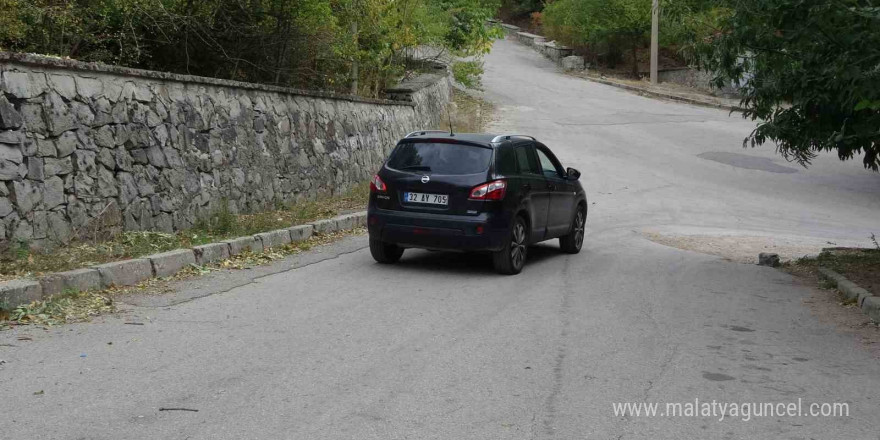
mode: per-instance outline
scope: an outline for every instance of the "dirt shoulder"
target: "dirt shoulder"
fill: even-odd
[[[828,248],[815,257],[808,257],[799,259],[784,265],[785,269],[794,274],[811,278],[816,275],[820,266],[828,268],[837,272],[864,289],[876,295],[880,294],[880,248],[874,249],[850,248]]]
[[[672,83],[651,84],[648,80],[636,80],[609,76],[593,71],[588,70],[576,72],[567,72],[571,75],[593,81],[626,89],[632,92],[659,98],[675,100],[700,105],[727,109],[732,111],[739,108],[739,100],[718,96],[714,96],[694,88]]]

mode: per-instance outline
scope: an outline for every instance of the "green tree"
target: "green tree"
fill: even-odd
[[[502,0],[500,4],[500,9],[502,18],[518,18],[527,16],[533,12],[541,11],[544,6],[544,2],[541,0]]]
[[[428,45],[445,47],[461,54],[472,55],[485,53],[491,45],[493,33],[484,26],[485,20],[494,14],[498,0],[0,0],[0,47],[6,50],[47,54],[134,67],[295,87],[327,89],[348,92],[357,84],[357,92],[369,96],[379,96],[386,84],[400,77],[406,68],[406,54],[409,48]]]
[[[773,140],[782,156],[806,166],[818,152],[834,150],[842,161],[861,155],[865,167],[877,171],[880,164],[880,33],[880,6],[873,0],[735,0],[726,5],[732,11],[721,23],[721,28],[712,38],[696,43],[696,58],[702,68],[716,73],[715,84],[720,87],[734,83],[743,85],[740,91],[744,117],[759,121],[758,126],[743,143],[755,146]]]
[[[644,45],[651,29],[651,2],[646,0],[557,0],[545,7],[543,15],[544,26],[550,37],[571,45],[590,45],[608,53],[618,53],[625,50],[629,51],[632,61],[633,75],[638,76],[638,49]]]

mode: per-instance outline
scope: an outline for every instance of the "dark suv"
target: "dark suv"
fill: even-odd
[[[569,253],[579,253],[583,242],[587,207],[585,192],[578,180],[580,173],[571,167],[565,170],[547,147],[529,136],[454,133],[431,131],[420,131],[409,134],[399,142],[380,171],[372,178],[368,215],[369,240],[372,257],[381,264],[399,261],[405,247],[437,250],[478,251],[492,252],[495,269],[502,274],[515,274],[521,271],[530,244],[559,237],[562,250]]]

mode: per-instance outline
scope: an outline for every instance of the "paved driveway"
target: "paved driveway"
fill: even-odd
[[[821,156],[808,171],[784,162],[769,148],[742,150],[741,141],[753,125],[723,111],[647,99],[617,89],[561,75],[549,62],[516,43],[501,41],[486,61],[486,96],[499,105],[498,130],[534,134],[551,146],[565,164],[580,169],[591,200],[585,251],[573,256],[558,253],[556,243],[536,247],[522,275],[511,277],[494,275],[488,258],[408,250],[399,266],[374,265],[362,236],[258,270],[214,275],[182,285],[176,295],[137,298],[127,314],[45,331],[33,328],[0,334],[0,410],[3,438],[185,439],[539,439],[878,438],[880,367],[874,353],[854,336],[814,316],[805,302],[812,292],[779,271],[655,244],[642,233],[786,237],[793,243],[866,242],[870,232],[879,232],[880,178],[854,163]],[[628,402],[673,403],[752,402],[783,403],[846,402],[849,417],[726,417],[643,417],[615,415],[612,404]],[[158,411],[162,407],[199,409],[191,411]],[[147,322],[141,326],[123,324],[132,320]],[[193,299],[193,292],[216,294]]]

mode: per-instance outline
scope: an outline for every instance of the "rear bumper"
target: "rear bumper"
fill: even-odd
[[[368,211],[368,228],[371,238],[379,238],[382,242],[392,243],[405,247],[444,250],[477,251],[496,251],[502,248],[508,235],[510,220],[502,213],[484,213],[474,216],[464,216],[389,210],[384,210],[371,206]],[[478,227],[482,227],[482,233],[478,232]]]

